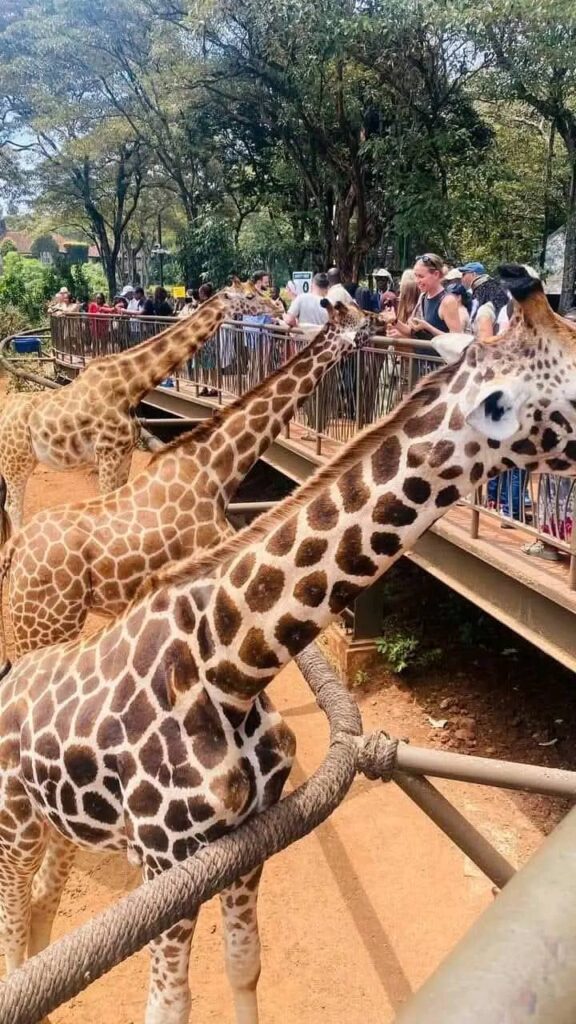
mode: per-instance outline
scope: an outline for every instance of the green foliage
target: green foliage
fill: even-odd
[[[82,267],[83,277],[87,283],[88,293],[90,297],[99,292],[106,294],[107,288],[107,283],[106,276],[100,263],[88,263]]]
[[[4,238],[0,244],[0,255],[4,256],[11,252],[17,252],[17,248],[14,242],[8,238]]]
[[[411,670],[426,668],[436,663],[441,657],[441,650],[435,647],[431,648],[426,646],[420,631],[409,627],[397,617],[392,616],[386,620],[383,635],[376,640],[375,645],[378,652],[386,661],[389,667],[398,674]]]
[[[41,320],[47,302],[63,284],[69,282],[68,287],[73,291],[74,284],[73,280],[59,273],[55,268],[43,266],[38,260],[26,258],[15,252],[9,252],[3,259],[3,272],[0,278],[0,308],[17,310],[22,316],[26,325],[32,326]],[[24,324],[17,324],[19,329]]]
[[[196,220],[178,239],[178,258],[184,278],[187,283],[195,285],[209,280],[218,287],[224,284],[231,273],[236,271],[236,255],[231,227],[222,219],[209,214]]]
[[[42,234],[33,240],[31,247],[32,256],[39,260],[42,253],[49,253],[55,263],[58,260],[59,252],[58,244],[50,234]]]
[[[0,312],[0,339],[26,329],[31,325],[29,320],[25,313],[18,307],[12,304],[1,305]]]

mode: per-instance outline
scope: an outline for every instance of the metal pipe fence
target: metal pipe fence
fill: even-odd
[[[416,349],[411,343],[375,336],[370,345],[348,356],[330,370],[315,391],[298,410],[293,421],[301,428],[296,439],[314,441],[317,455],[334,451],[331,442],[346,443],[363,427],[390,413],[422,377],[443,363],[433,348],[420,341]],[[220,405],[246,393],[308,343],[310,333],[275,325],[230,321],[222,325],[216,334],[162,384],[184,393],[215,399]],[[513,468],[487,483],[464,502],[470,510],[470,536],[477,539],[482,521],[497,520],[503,527],[519,527],[570,559],[570,587],[576,590],[576,540],[573,536],[576,483],[552,474],[532,474]],[[62,372],[80,370],[90,358],[122,351],[164,330],[174,319],[120,315],[71,314],[51,318],[53,359]],[[284,436],[291,437],[289,425]]]

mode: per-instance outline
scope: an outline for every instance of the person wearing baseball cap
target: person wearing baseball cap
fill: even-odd
[[[475,281],[479,278],[487,275],[486,268],[481,262],[475,261],[470,261],[457,268],[461,274],[461,280],[463,285],[468,289],[473,288]]]

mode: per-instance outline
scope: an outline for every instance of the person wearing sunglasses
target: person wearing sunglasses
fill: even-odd
[[[446,291],[443,281],[446,270],[443,259],[435,254],[427,253],[417,257],[414,266],[414,274],[420,294],[420,299],[414,312],[406,323],[399,320],[388,331],[389,336],[399,338],[413,338],[428,340],[443,333],[454,332],[459,333],[463,330],[460,312],[460,301],[457,296]]]

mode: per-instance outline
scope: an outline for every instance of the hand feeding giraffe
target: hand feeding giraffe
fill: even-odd
[[[294,738],[262,692],[281,667],[308,644],[352,599],[384,572],[440,516],[475,485],[511,466],[576,475],[576,328],[551,313],[539,285],[512,266],[508,285],[522,305],[507,331],[489,342],[473,342],[458,362],[433,373],[384,421],[366,430],[295,495],[202,560],[186,559],[162,571],[117,621],[88,640],[28,654],[15,666],[0,688],[0,751],[3,828],[0,837],[0,900],[3,944],[10,967],[22,961],[28,938],[32,879],[53,829],[76,845],[105,849],[125,849],[151,876],[278,799],[294,752]],[[256,910],[258,871],[223,895],[227,966],[240,1024],[257,1022],[256,984],[260,969]],[[183,922],[152,944],[152,973],[146,1024],[187,1024],[190,1001],[187,971],[194,921]],[[57,857],[41,869],[44,921],[33,911],[30,950],[45,942],[70,853],[63,838],[59,877],[49,878]]]
[[[130,601],[145,577],[165,564],[221,542],[232,531],[225,517],[226,507],[243,478],[332,366],[367,339],[371,322],[358,310],[338,304],[333,308],[325,299],[330,321],[317,331],[312,341],[282,367],[211,420],[206,421],[157,453],[145,470],[116,491],[94,499],[46,510],[36,515],[9,540],[0,554],[0,607],[4,577],[11,572],[11,614],[17,654],[78,636],[90,609],[109,615],[118,615]],[[0,677],[11,667],[0,650]],[[0,617],[0,647],[4,647],[3,621]]]
[[[93,463],[97,463],[100,493],[107,493],[124,484],[128,478],[132,451],[138,439],[138,425],[131,412],[147,393],[213,335],[226,316],[262,312],[276,312],[276,305],[262,295],[226,288],[201,305],[191,316],[172,325],[160,334],[121,353],[94,359],[73,382],[61,389],[8,399],[0,413],[0,475],[4,478],[9,516],[0,508],[0,540],[4,543],[11,531],[21,526],[26,483],[38,462],[60,470]]]

